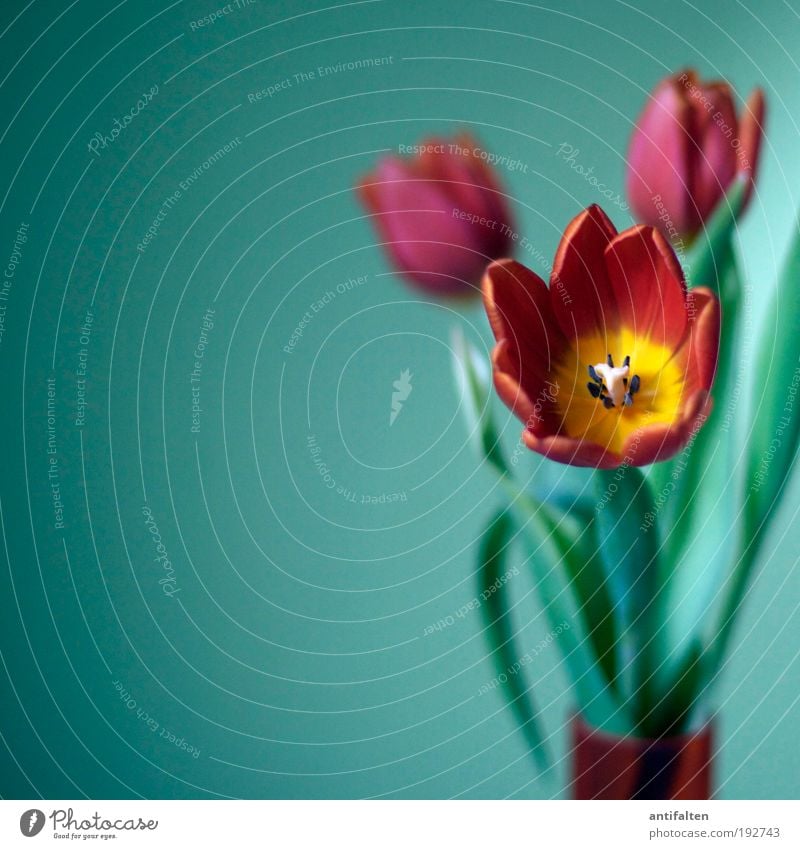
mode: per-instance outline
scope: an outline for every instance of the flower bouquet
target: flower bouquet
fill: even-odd
[[[548,640],[558,645],[571,681],[573,697],[571,794],[577,798],[703,799],[713,794],[715,688],[729,652],[734,627],[795,456],[800,430],[800,229],[795,234],[782,277],[771,287],[765,325],[754,344],[744,344],[746,291],[735,243],[736,227],[753,194],[764,122],[764,98],[757,90],[737,113],[730,87],[686,71],[665,79],[652,94],[634,130],[627,156],[626,192],[638,224],[623,230],[596,204],[582,211],[565,227],[547,282],[510,256],[520,240],[503,190],[472,139],[461,136],[456,147],[474,151],[465,157],[440,138],[423,143],[412,160],[388,159],[360,184],[360,193],[398,272],[436,296],[481,291],[495,343],[490,360],[455,331],[456,370],[471,436],[482,462],[496,475],[504,498],[482,535],[479,570],[486,627],[499,683],[539,763],[548,763],[549,749],[525,664],[526,651],[511,625],[513,580],[503,581],[509,549],[522,540],[551,630]],[[523,424],[514,452],[505,448],[497,422],[498,398]],[[520,459],[532,452],[544,457],[528,476]]]

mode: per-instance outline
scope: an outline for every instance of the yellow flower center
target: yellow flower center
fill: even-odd
[[[677,357],[674,350],[655,343],[648,337],[623,327],[620,331],[603,335],[599,333],[583,336],[555,368],[559,389],[555,401],[562,421],[562,433],[572,438],[589,441],[621,455],[628,439],[642,427],[660,424],[671,424],[680,416],[685,379],[684,357]]]

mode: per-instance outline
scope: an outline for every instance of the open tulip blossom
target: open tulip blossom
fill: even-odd
[[[626,186],[631,207],[640,221],[660,228],[672,238],[691,238],[699,231],[730,187],[735,177],[741,176],[748,181],[744,203],[749,199],[756,176],[764,119],[764,97],[760,89],[754,90],[738,116],[731,87],[722,81],[704,82],[690,69],[664,79],[655,89],[643,111],[632,135],[628,154]]]
[[[414,147],[411,157],[388,156],[380,160],[373,172],[362,179],[357,188],[360,199],[370,214],[392,264],[412,284],[436,296],[477,294],[484,269],[490,261],[511,253],[514,233],[513,219],[494,171],[476,142],[465,133],[451,139],[431,138]]]
[[[385,159],[359,189],[399,271],[431,292],[457,292],[481,283],[493,343],[491,360],[458,329],[452,336],[456,377],[469,436],[487,473],[485,494],[498,500],[480,535],[476,592],[496,674],[491,687],[502,691],[540,768],[549,768],[548,739],[535,696],[535,679],[525,667],[527,630],[516,631],[527,591],[508,578],[508,559],[521,541],[553,643],[558,643],[574,697],[570,792],[577,798],[708,799],[712,795],[717,682],[732,646],[734,627],[800,444],[800,226],[796,230],[785,272],[771,290],[759,279],[759,291],[768,294],[766,330],[751,343],[739,318],[744,285],[733,234],[754,187],[765,103],[757,89],[737,117],[729,85],[703,82],[690,70],[662,81],[638,122],[630,143],[626,179],[636,225],[619,232],[599,206],[590,205],[569,223],[559,243],[548,283],[507,253],[518,238],[485,223],[511,220],[504,199],[485,164],[449,151],[439,139],[411,160]],[[521,439],[513,417],[503,416],[517,445],[509,458],[494,395],[523,423]],[[672,249],[680,236],[686,250]]]
[[[786,401],[796,393],[800,303],[800,235],[792,251],[786,274],[774,291],[768,326],[753,369],[737,362],[736,286],[729,287],[726,315],[720,309],[721,280],[739,277],[731,242],[745,187],[740,180],[709,223],[714,237],[697,243],[688,259],[709,285],[687,287],[679,259],[659,230],[644,223],[619,232],[599,207],[589,206],[568,225],[557,249],[549,284],[514,259],[499,259],[487,268],[483,284],[484,303],[496,344],[492,353],[494,386],[500,399],[524,424],[520,444],[543,456],[527,483],[517,481],[518,450],[508,462],[491,408],[491,389],[482,356],[456,333],[459,382],[468,399],[469,428],[486,466],[500,475],[505,503],[489,520],[479,552],[481,590],[493,594],[484,619],[500,683],[538,762],[547,767],[547,742],[529,686],[516,670],[523,651],[507,614],[520,603],[508,582],[497,588],[510,547],[521,531],[552,634],[557,634],[578,706],[572,722],[572,794],[577,798],[710,799],[714,750],[713,696],[734,625],[800,437],[800,411]],[[739,383],[754,374],[758,406],[740,430],[718,413],[738,403]],[[562,464],[558,473],[547,471],[552,460]],[[778,375],[774,383],[760,380],[764,374]]]
[[[513,260],[501,260],[488,267],[483,284],[485,305],[497,343],[493,357],[495,383],[500,397],[524,423],[523,439],[529,448],[564,463],[605,468],[626,464],[639,466],[670,458],[683,446],[706,415],[717,360],[719,324],[718,300],[708,288],[696,288],[688,295],[679,261],[662,235],[650,226],[637,226],[619,234],[600,208],[592,205],[569,225],[557,252],[549,289],[537,274]]]

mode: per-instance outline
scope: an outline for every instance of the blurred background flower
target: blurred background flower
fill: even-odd
[[[640,222],[659,227],[669,238],[692,238],[707,220],[737,175],[747,176],[748,180],[745,202],[749,199],[755,181],[764,122],[764,98],[761,89],[754,89],[738,117],[731,87],[724,81],[702,82],[694,71],[686,70],[666,78],[656,87],[639,118],[631,139],[627,162],[626,188],[631,207]]]
[[[408,157],[388,156],[380,160],[372,173],[363,178],[357,186],[358,195],[371,216],[390,262],[412,284],[432,294],[449,296],[478,295],[483,272],[488,262],[511,254],[514,239],[515,225],[501,185],[483,150],[470,135],[460,134],[450,139],[435,136],[418,144],[400,147],[400,153],[410,153]]]

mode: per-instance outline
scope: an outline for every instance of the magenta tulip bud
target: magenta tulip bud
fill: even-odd
[[[738,117],[731,87],[723,81],[701,82],[694,71],[687,70],[664,80],[657,86],[641,115],[632,136],[628,156],[626,187],[631,207],[640,222],[657,227],[668,237],[691,238],[701,229],[736,177],[741,176],[748,180],[745,204],[752,193],[763,131],[765,104],[761,89],[754,90]]]
[[[484,270],[490,262],[511,254],[515,235],[513,221],[502,190],[485,151],[469,136],[460,135],[451,140],[433,138],[399,151],[412,154],[406,158],[388,156],[379,161],[374,171],[359,182],[357,189],[360,199],[370,214],[392,265],[412,284],[436,296],[478,295]]]

